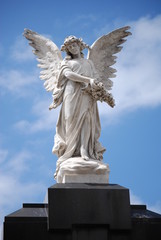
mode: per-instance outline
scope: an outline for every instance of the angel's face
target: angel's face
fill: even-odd
[[[80,48],[78,44],[76,43],[78,42],[72,42],[72,44],[71,42],[69,46],[68,44],[68,50],[72,55],[76,55],[80,53]]]

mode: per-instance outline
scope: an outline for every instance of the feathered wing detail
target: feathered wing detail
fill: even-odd
[[[102,82],[106,90],[111,90],[113,83],[109,78],[113,78],[117,75],[113,74],[117,71],[115,69],[111,67],[112,65],[116,63],[116,58],[115,54],[121,51],[122,47],[123,46],[119,46],[124,43],[126,40],[125,38],[130,35],[131,35],[131,32],[126,31],[131,28],[128,26],[121,28],[114,31],[106,35],[104,35],[95,41],[90,48],[88,54],[87,58],[91,60],[93,62],[98,74],[98,78],[99,82]]]
[[[63,59],[60,51],[58,47],[51,40],[44,37],[35,32],[32,31],[28,29],[25,29],[23,34],[29,41],[29,45],[30,45],[34,48],[33,53],[38,57],[37,59],[39,63],[38,66],[44,70],[40,72],[40,79],[45,80],[44,86],[47,91],[53,91],[57,84],[57,82],[59,71],[60,66]]]

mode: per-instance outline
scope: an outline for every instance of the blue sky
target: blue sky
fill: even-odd
[[[0,217],[1,225],[4,216],[20,208],[23,202],[43,202],[47,188],[54,184],[53,174],[55,170],[56,158],[51,152],[55,131],[55,127],[59,109],[47,111],[52,99],[51,94],[46,92],[43,87],[43,82],[39,80],[39,70],[36,66],[37,63],[27,42],[22,35],[24,28],[29,28],[50,38],[60,47],[66,36],[71,35],[82,37],[85,42],[90,45],[100,36],[125,25],[130,25],[132,34],[124,45],[122,52],[118,54],[118,59],[116,64],[117,72],[112,93],[116,101],[116,107],[112,109],[106,104],[99,104],[99,108],[102,127],[101,142],[108,149],[104,155],[104,162],[109,163],[111,171],[110,176],[110,182],[122,185],[130,189],[131,203],[147,204],[148,208],[161,213],[161,98],[161,2],[157,0],[115,1],[39,1],[12,1],[6,0],[1,2],[0,11],[0,28],[1,32],[0,49],[0,57],[1,61],[0,70],[0,163]]]

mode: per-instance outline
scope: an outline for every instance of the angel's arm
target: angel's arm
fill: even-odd
[[[95,87],[95,81],[97,81],[93,78],[88,77],[80,75],[80,74],[75,73],[72,71],[68,69],[65,69],[63,73],[66,78],[76,82],[79,82],[89,84],[93,87]]]

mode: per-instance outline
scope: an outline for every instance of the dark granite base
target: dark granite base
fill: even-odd
[[[57,184],[49,188],[49,204],[23,204],[23,208],[5,217],[4,226],[4,240],[84,240],[148,240],[161,240],[161,215],[150,211],[143,205],[130,205],[129,202],[128,189],[122,187],[118,185],[104,184],[106,185],[76,184]]]
[[[109,225],[110,229],[131,229],[130,205],[129,194],[129,190],[125,188],[115,184],[56,184],[48,189],[48,213],[49,217],[48,220],[49,229],[71,229],[73,224],[102,224]]]

